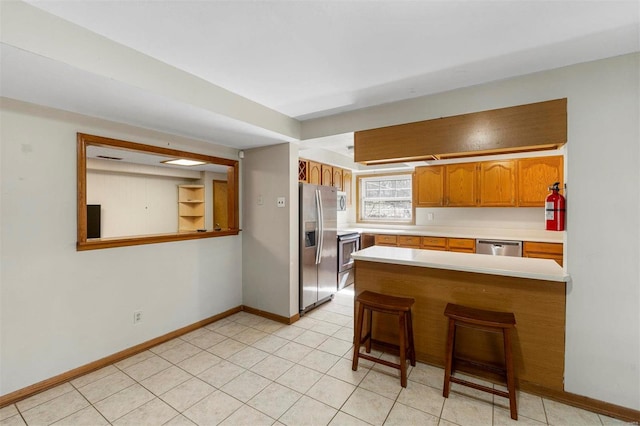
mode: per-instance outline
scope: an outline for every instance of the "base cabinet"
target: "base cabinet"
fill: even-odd
[[[374,236],[376,245],[402,247],[408,248],[458,252],[475,253],[475,239],[459,238],[436,237],[430,236],[422,236],[378,234]]]
[[[563,264],[563,244],[559,243],[528,242],[524,242],[523,247],[523,257],[551,259],[556,261],[561,267]]]
[[[384,235],[376,234],[375,237],[375,245],[390,246],[397,246],[397,236],[395,235]]]
[[[474,239],[452,238],[448,238],[447,245],[448,251],[470,253],[475,253],[476,248]]]

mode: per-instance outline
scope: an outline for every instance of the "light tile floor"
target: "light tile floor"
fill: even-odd
[[[518,396],[519,422],[510,420],[506,399],[454,384],[449,399],[442,398],[443,369],[419,363],[409,370],[408,386],[401,389],[398,370],[362,360],[357,372],[351,371],[353,324],[353,293],[350,287],[337,294],[334,300],[309,313],[293,325],[287,326],[247,313],[241,312],[119,362],[86,375],[0,410],[1,425],[261,425],[485,425],[604,425],[620,423],[614,419],[520,392]],[[375,353],[381,357],[393,360],[392,354]]]

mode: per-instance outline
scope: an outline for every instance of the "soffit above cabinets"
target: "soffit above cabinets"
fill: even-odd
[[[556,149],[567,143],[567,98],[479,112],[398,125],[356,132],[354,136],[355,143],[354,160],[367,165],[426,160],[444,159],[517,152]]]

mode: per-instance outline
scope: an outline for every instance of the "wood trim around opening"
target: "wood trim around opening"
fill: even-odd
[[[355,202],[356,208],[356,223],[372,224],[415,225],[415,219],[416,210],[415,201],[415,173],[411,171],[401,171],[393,173],[394,172],[383,173],[361,174],[356,175],[356,186],[355,190],[356,198]],[[401,175],[406,175],[411,176],[412,182],[412,220],[404,222],[394,221],[390,222],[378,221],[370,221],[362,220],[361,213],[361,197],[360,195],[361,179],[366,178],[392,176],[399,176]]]
[[[76,250],[80,251],[159,243],[234,235],[240,233],[239,222],[239,162],[235,160],[137,143],[81,133],[77,133],[77,237]],[[221,231],[191,232],[181,232],[153,235],[141,235],[87,240],[87,224],[86,203],[87,199],[86,174],[86,156],[87,146],[101,146],[139,152],[146,152],[157,155],[180,158],[190,158],[227,167],[229,224],[229,229]]]

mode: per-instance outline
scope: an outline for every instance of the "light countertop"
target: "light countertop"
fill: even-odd
[[[351,255],[355,260],[432,268],[477,273],[562,282],[569,282],[570,276],[553,260],[545,259],[499,256],[442,251],[380,246],[372,246]]]
[[[346,227],[340,230],[345,230],[363,233],[380,234],[403,235],[429,236],[455,238],[490,239],[525,241],[557,243],[564,243],[565,232],[550,231],[534,229],[500,229],[469,227],[447,227],[443,226],[419,227],[368,227],[364,226],[362,227]]]

